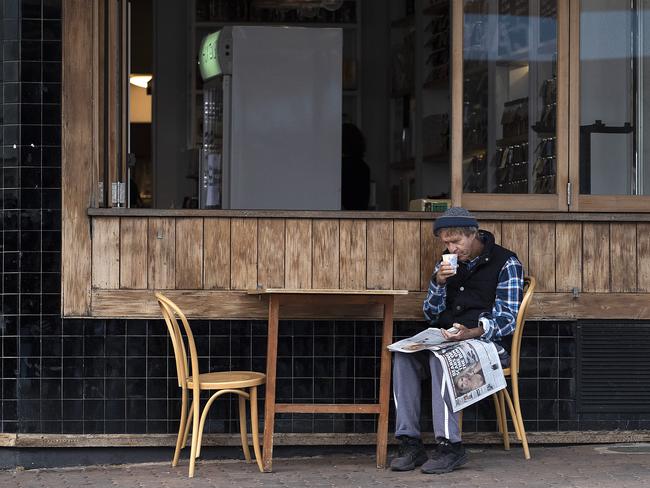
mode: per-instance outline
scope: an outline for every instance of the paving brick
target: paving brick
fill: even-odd
[[[419,485],[440,484],[473,487],[496,488],[522,487],[527,488],[569,487],[574,488],[638,488],[650,486],[650,445],[637,447],[629,452],[611,452],[604,446],[583,445],[585,446],[532,447],[532,460],[524,460],[521,450],[515,446],[509,453],[497,447],[490,448],[470,449],[470,461],[463,468],[445,475],[425,475],[417,471],[402,473],[376,469],[373,456],[367,455],[333,454],[302,458],[297,457],[274,459],[274,473],[259,473],[255,465],[233,460],[201,460],[197,465],[195,479],[187,479],[187,460],[176,468],[171,468],[168,463],[156,463],[109,466],[90,466],[78,468],[0,471],[0,488],[80,488],[86,486],[113,488],[201,488],[205,487],[244,488],[303,488],[357,487],[362,488],[412,488]]]

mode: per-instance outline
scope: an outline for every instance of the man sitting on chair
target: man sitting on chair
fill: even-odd
[[[423,306],[425,319],[431,324],[444,329],[443,334],[447,340],[458,341],[474,338],[495,342],[503,365],[509,364],[509,356],[505,349],[515,329],[517,315],[523,294],[523,267],[514,252],[497,245],[491,232],[479,230],[476,218],[463,208],[453,206],[434,222],[434,233],[446,246],[446,253],[457,254],[459,264],[455,270],[451,263],[440,262],[436,265]],[[430,350],[412,353],[394,352],[393,388],[396,411],[396,436],[400,443],[398,456],[391,461],[391,470],[406,471],[421,465],[421,471],[425,473],[443,473],[451,471],[467,462],[467,455],[462,445],[458,413],[453,412],[448,391],[444,382],[441,364]],[[420,439],[421,382],[426,379],[431,380],[433,425],[437,445],[429,458]],[[453,326],[456,332],[446,331]]]

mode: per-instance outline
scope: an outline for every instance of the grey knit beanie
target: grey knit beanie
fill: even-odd
[[[461,207],[451,207],[434,221],[434,234],[437,235],[440,230],[444,228],[469,227],[474,227],[478,228],[478,223],[475,217],[467,210]]]

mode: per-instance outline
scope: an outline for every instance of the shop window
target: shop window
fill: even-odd
[[[463,24],[463,153],[463,192],[468,193],[553,195],[557,193],[557,52],[557,2],[553,1],[489,0],[464,1]]]
[[[580,150],[579,155],[581,195],[626,195],[631,196],[650,195],[650,142],[650,127],[646,122],[646,116],[650,117],[650,106],[646,100],[650,77],[650,64],[647,59],[650,52],[650,2],[642,1],[631,2],[622,0],[580,1]]]
[[[105,35],[100,40],[107,76],[99,90],[104,90],[103,157],[99,170],[97,206],[117,207],[328,210],[443,210],[450,204],[451,184],[450,121],[450,74],[451,4],[449,0],[404,1],[374,0],[191,0],[97,0],[106,14],[100,24]],[[202,74],[199,64],[204,48],[223,53],[224,39],[231,39],[234,56],[248,49],[237,30],[279,27],[313,28],[325,37],[335,30],[340,31],[341,47],[329,68],[323,50],[310,42],[295,41],[289,57],[306,58],[294,76],[287,70],[269,75],[269,69],[249,78],[258,84],[252,93],[265,95],[253,107],[234,106],[245,87],[232,73]],[[301,101],[285,99],[277,87],[282,86],[290,93],[292,84],[311,93]],[[257,40],[258,65],[269,58],[263,52],[273,44]],[[255,151],[262,158],[249,165],[249,155]],[[235,120],[247,116],[243,133]],[[264,100],[274,100],[275,108],[264,108]]]

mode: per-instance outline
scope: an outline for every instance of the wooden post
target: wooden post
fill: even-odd
[[[272,467],[273,442],[275,407],[276,372],[277,354],[277,349],[279,318],[279,307],[280,297],[276,295],[269,295],[269,309],[268,328],[267,351],[266,385],[264,427],[263,448],[263,464],[264,472],[272,472]]]
[[[391,355],[387,348],[392,341],[393,335],[393,320],[394,296],[386,296],[384,304],[384,313],[380,373],[380,383],[379,400],[380,410],[377,429],[377,468],[382,468],[386,467],[389,404],[391,377]]]

